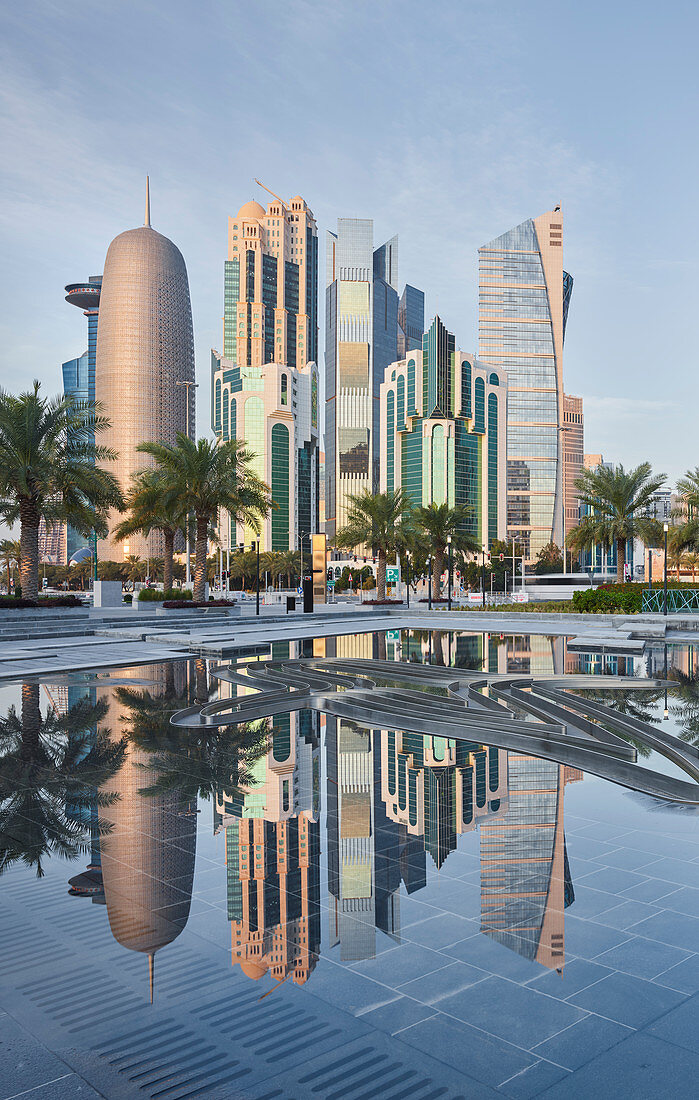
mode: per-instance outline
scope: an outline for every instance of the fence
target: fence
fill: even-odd
[[[669,588],[667,594],[667,613],[688,612],[699,613],[699,589],[687,589]],[[662,589],[646,590],[642,594],[642,612],[664,612],[664,593]]]

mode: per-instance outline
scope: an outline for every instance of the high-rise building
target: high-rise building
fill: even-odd
[[[108,467],[118,477],[123,492],[129,488],[132,473],[149,465],[149,459],[135,450],[142,441],[175,443],[178,432],[195,434],[194,367],[193,328],[186,266],[178,247],[151,227],[149,198],[147,192],[145,225],[118,235],[109,246],[105,262],[100,301],[97,340],[95,394],[112,426],[100,436],[100,442],[116,451],[119,458]],[[129,540],[129,552],[143,557],[163,554],[162,536],[156,531],[146,537],[132,536]],[[109,537],[100,543],[97,554],[105,559],[122,556]],[[118,520],[117,512],[109,516],[110,532]]]
[[[398,355],[398,246],[396,236],[374,251],[372,219],[340,218],[336,233],[327,233],[325,386],[326,532],[331,537],[347,522],[347,496],[379,489],[379,391],[387,367]],[[416,314],[415,295],[406,295],[411,304],[411,320]]]
[[[565,512],[564,529],[564,541],[568,534],[578,524],[580,507],[575,483],[584,466],[584,419],[582,398],[564,393],[563,404],[563,428],[562,435]]]
[[[534,560],[542,547],[552,540],[562,546],[564,521],[563,426],[563,346],[573,279],[562,267],[562,214],[559,205],[553,210],[524,222],[479,249],[479,356],[484,362],[504,369],[508,372],[507,483],[507,530],[521,544],[528,561]]]
[[[65,300],[83,311],[87,319],[88,337],[88,348],[83,354],[62,364],[63,397],[70,397],[77,401],[95,402],[95,378],[98,316],[102,276],[89,276],[87,281],[67,285]],[[87,538],[65,523],[59,523],[47,526],[42,516],[39,531],[39,561],[67,564],[76,551],[87,545]]]
[[[275,194],[266,209],[254,201],[247,202],[228,222],[228,256],[224,266],[224,308],[223,355],[212,349],[211,372],[211,427],[218,439],[240,439],[253,454],[252,469],[270,488],[274,506],[262,526],[261,549],[279,551],[299,548],[299,539],[319,531],[319,434],[317,350],[317,230],[313,213],[300,195],[287,203]],[[229,532],[227,517],[223,516],[222,545],[249,542],[256,534],[242,524]]]
[[[398,340],[397,355],[398,359],[404,359],[409,351],[421,348],[422,338],[424,331],[424,292],[406,284],[400,299],[398,307]]]
[[[505,537],[505,516],[507,372],[478,360],[474,355],[456,350],[454,334],[450,334],[437,316],[423,337],[421,350],[410,351],[404,360],[390,364],[381,388],[381,491],[403,488],[415,506],[446,503],[470,508],[466,529],[488,547],[494,538]]]
[[[260,536],[261,550],[283,551],[299,549],[299,537],[304,538],[304,548],[309,548],[307,536],[319,530],[319,485],[318,370],[314,361],[295,368],[273,362],[255,366],[239,366],[212,350],[212,429],[219,440],[240,439],[252,453],[251,468],[271,489],[272,508],[263,522]],[[259,536],[242,522],[228,532],[226,518],[222,517],[221,541],[224,547],[247,543]]]

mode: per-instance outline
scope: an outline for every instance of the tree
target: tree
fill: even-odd
[[[140,581],[145,576],[146,564],[138,555],[130,555],[125,559],[126,573],[127,580],[131,582],[133,587],[136,581]]]
[[[164,508],[164,484],[162,478],[156,470],[149,468],[134,473],[126,499],[126,508],[129,514],[115,529],[113,537],[115,541],[121,542],[133,534],[147,536],[154,530],[161,531],[163,538],[164,549],[163,566],[163,576],[164,590],[173,588],[173,559],[176,534],[185,527],[186,515]]]
[[[669,542],[669,549],[672,553],[679,554],[686,550],[699,551],[699,466],[693,470],[689,470],[683,478],[679,479],[677,486],[682,502],[682,507],[673,513],[676,523],[673,527]]]
[[[653,475],[650,464],[646,462],[627,472],[622,465],[608,467],[600,465],[595,469],[585,469],[576,480],[575,485],[580,503],[590,511],[568,535],[567,544],[576,551],[592,549],[596,544],[608,549],[615,545],[617,554],[617,582],[624,583],[625,546],[628,540],[639,537],[646,545],[656,544],[659,537],[659,524],[647,514],[653,498],[665,481],[665,474]]]
[[[115,796],[98,790],[120,769],[125,757],[126,740],[111,741],[108,732],[98,729],[107,709],[103,702],[93,703],[87,695],[61,716],[51,707],[43,718],[39,702],[40,684],[27,682],[22,685],[21,712],[12,705],[6,717],[0,718],[0,873],[19,861],[36,869],[37,878],[44,875],[42,860],[53,853],[70,860],[89,848],[92,830],[104,833],[109,829],[98,821],[98,808],[111,804]]]
[[[32,390],[14,396],[0,389],[0,494],[3,518],[11,525],[20,520],[21,563],[20,567],[23,595],[34,600],[38,594],[38,531],[41,517],[49,524],[66,521],[86,536],[93,530],[104,536],[107,532],[106,514],[109,508],[123,508],[123,499],[116,477],[97,463],[108,463],[117,457],[114,451],[95,442],[95,437],[107,429],[110,420],[100,414],[100,405],[88,402],[77,402],[70,398],[45,398],[40,395],[40,383],[35,381]]]
[[[418,508],[413,515],[415,525],[427,544],[432,557],[433,589],[433,598],[438,599],[441,595],[441,578],[443,573],[449,537],[451,539],[452,551],[462,556],[479,552],[481,548],[479,541],[465,528],[472,517],[472,510],[466,505],[451,506],[446,503],[432,504]]]
[[[550,541],[537,553],[536,564],[534,569],[535,575],[543,575],[553,573],[562,573],[564,570],[563,558],[560,549],[554,541]]]
[[[12,540],[7,538],[0,541],[0,561],[7,571],[7,593],[10,595],[12,571],[20,564],[21,556],[20,540]]]
[[[349,505],[346,524],[337,532],[334,542],[339,549],[352,550],[362,546],[371,547],[378,557],[377,600],[385,600],[386,588],[386,568],[388,555],[394,556],[403,543],[404,534],[403,515],[409,511],[409,500],[402,489],[375,494],[366,491],[348,498]]]
[[[282,552],[275,556],[275,560],[272,569],[273,577],[278,578],[285,577],[287,582],[287,587],[291,587],[295,579],[300,576],[301,558],[299,552],[290,550]]]
[[[228,512],[232,523],[244,522],[259,532],[261,521],[269,510],[269,489],[254,473],[250,466],[253,454],[238,440],[215,442],[205,439],[194,441],[178,432],[176,444],[149,442],[141,443],[137,450],[153,458],[162,489],[162,507],[174,515],[194,513],[196,529],[195,572],[193,597],[195,601],[203,601],[205,594],[208,538],[210,525],[221,508]]]

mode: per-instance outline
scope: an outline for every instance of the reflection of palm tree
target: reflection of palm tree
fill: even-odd
[[[105,716],[106,706],[102,703],[93,704],[87,696],[60,716],[52,707],[42,718],[39,702],[39,684],[26,682],[22,686],[21,715],[13,705],[0,723],[0,873],[17,861],[36,868],[37,877],[43,877],[42,859],[55,853],[66,859],[73,859],[90,849],[94,807],[109,807],[116,799],[112,793],[97,793],[96,788],[110,779],[124,762],[126,740],[111,741],[106,732],[96,728]]]
[[[681,739],[691,744],[699,745],[699,683],[678,669],[672,668],[668,673],[668,679],[674,681],[675,685],[672,690],[672,699],[679,701],[679,706],[671,705],[669,709],[675,717],[679,719],[680,728],[678,732]]]
[[[638,721],[648,723],[657,723],[661,720],[652,707],[662,696],[662,690],[641,691],[633,689],[615,691],[611,693],[602,689],[588,689],[575,692],[576,695],[602,704],[608,709]],[[635,748],[640,756],[644,758],[650,756],[652,751],[645,742],[635,739],[623,730],[602,721],[603,727],[620,736]]]

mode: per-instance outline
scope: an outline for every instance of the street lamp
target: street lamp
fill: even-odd
[[[483,543],[482,550],[482,574],[481,578],[482,582],[482,607],[484,610],[486,606],[485,583],[485,561],[486,547]]]
[[[664,584],[663,607],[663,612],[664,616],[667,616],[668,582],[667,559],[668,529],[668,524],[666,521],[663,526],[664,536]]]
[[[407,550],[405,552],[406,582],[406,605],[409,609],[410,603],[410,567],[409,554]]]
[[[185,387],[186,399],[186,429],[185,434],[189,439],[189,416],[190,394],[190,388],[198,389],[198,384],[190,380],[177,380],[175,385]],[[189,516],[187,519],[186,544],[186,575],[185,582],[188,586],[191,582],[191,569],[190,565],[191,553],[191,542]]]
[[[431,555],[427,557],[428,579],[428,610],[431,611],[432,607],[432,559]]]
[[[259,538],[251,543],[251,550],[256,550],[256,616],[259,616],[260,612],[260,540]]]
[[[451,611],[452,605],[452,537],[450,534],[447,538],[448,558],[448,610]]]

